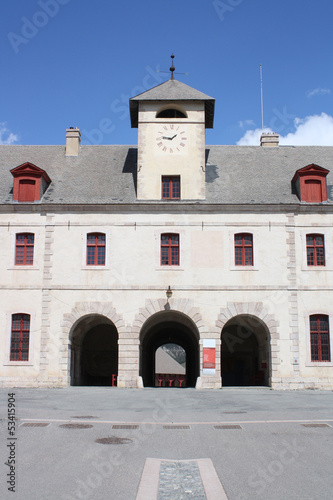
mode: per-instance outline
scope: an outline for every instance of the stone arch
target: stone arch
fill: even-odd
[[[262,302],[229,302],[225,308],[221,308],[220,313],[216,322],[216,326],[221,333],[225,325],[236,316],[247,315],[254,318],[258,318],[263,325],[267,328],[267,333],[269,334],[270,348],[270,386],[278,378],[278,367],[280,363],[280,350],[279,341],[280,337],[279,328],[279,323],[273,314],[269,313]]]
[[[193,306],[193,301],[189,299],[172,299],[172,298],[167,301],[166,299],[159,299],[155,300],[147,299],[145,303],[145,307],[139,309],[139,312],[136,316],[133,325],[132,332],[139,338],[142,327],[146,320],[156,313],[169,310],[182,313],[190,318],[193,322],[198,330],[201,339],[208,331],[204,324],[199,308]]]
[[[85,318],[86,324],[90,322],[93,327],[95,318],[98,316],[106,318],[114,325],[118,333],[118,339],[125,330],[125,324],[121,315],[118,314],[112,304],[113,303],[91,302],[77,302],[71,312],[64,314],[63,321],[61,325],[62,329],[62,334],[61,338],[62,344],[61,352],[63,356],[61,360],[62,368],[62,380],[68,384],[69,386],[70,380],[71,347],[73,334],[79,322]]]
[[[200,358],[201,354],[200,345],[200,340],[207,331],[205,327],[200,313],[199,308],[193,306],[193,302],[188,299],[171,299],[167,302],[165,298],[157,300],[147,300],[144,308],[139,309],[139,313],[136,317],[133,326],[133,332],[139,340],[140,345],[139,373],[143,386],[153,386],[155,374],[155,355],[156,351],[160,345],[167,344],[169,341],[182,347],[186,353],[186,386],[194,387],[197,381],[200,377]]]

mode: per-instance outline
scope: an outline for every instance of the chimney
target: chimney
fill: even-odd
[[[279,134],[272,132],[274,133],[262,133],[261,137],[260,138],[260,146],[265,147],[278,147],[279,145]]]
[[[81,135],[80,130],[76,127],[71,127],[68,129],[66,129],[66,156],[78,156],[79,152],[80,145],[81,139]]]

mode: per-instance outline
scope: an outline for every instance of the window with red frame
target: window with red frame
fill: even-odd
[[[328,315],[321,315],[310,315],[310,327],[311,349],[311,361],[321,361],[328,362],[331,360],[330,353],[329,323]]]
[[[252,234],[242,233],[234,235],[235,255],[235,266],[253,266],[253,238]]]
[[[162,199],[180,199],[180,176],[162,176]]]
[[[312,234],[306,236],[307,258],[307,266],[325,266],[325,256],[324,235]]]
[[[161,265],[164,266],[172,265],[175,266],[179,265],[179,234],[161,234]]]
[[[10,355],[10,361],[28,361],[29,353],[29,347],[30,325],[30,315],[26,314],[13,314],[12,317],[11,338]]]
[[[34,251],[34,233],[18,233],[16,235],[15,258],[15,265],[33,265]]]
[[[105,253],[106,241],[105,234],[101,233],[88,233],[87,236],[87,265],[101,265],[99,266],[105,265]]]

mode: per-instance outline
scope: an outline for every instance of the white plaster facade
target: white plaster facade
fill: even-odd
[[[139,111],[138,198],[150,203],[52,203],[47,201],[33,204],[2,203],[0,215],[1,260],[0,267],[0,384],[5,387],[67,386],[74,381],[73,352],[88,332],[100,324],[111,325],[117,335],[118,387],[142,387],[151,376],[144,365],[149,358],[150,336],[158,343],[158,332],[165,324],[178,325],[188,341],[188,357],[193,355],[192,384],[200,388],[221,388],[221,334],[226,324],[238,325],[239,337],[229,337],[232,346],[246,341],[248,330],[258,331],[257,362],[264,372],[265,384],[275,388],[310,388],[333,389],[333,361],[311,362],[309,319],[310,314],[325,314],[333,326],[332,274],[333,270],[333,213],[331,204],[320,205],[228,203],[224,204],[191,202],[205,198],[204,175],[204,106],[192,102],[181,104],[194,124],[188,124],[189,148],[183,160],[160,159],[159,150],[154,156],[154,109],[160,109],[161,104],[147,103]],[[30,314],[29,361],[10,361],[11,317],[17,313]],[[161,172],[168,175],[181,173],[183,185],[188,186],[181,196],[185,203],[159,204]],[[160,236],[163,232],[180,234],[180,261],[178,266],[162,266],[160,260]],[[325,267],[309,268],[306,263],[306,234],[319,233],[325,236]],[[35,233],[34,265],[17,266],[14,261],[16,233]],[[87,233],[106,234],[106,259],[104,266],[87,266],[86,261]],[[235,266],[234,237],[236,233],[251,233],[253,237],[253,266]],[[215,368],[209,372],[203,364],[203,344],[207,339],[216,340]],[[77,158],[65,161],[80,161],[83,147],[77,149]],[[165,294],[170,285],[173,296],[168,299]],[[330,347],[333,342],[331,326]]]

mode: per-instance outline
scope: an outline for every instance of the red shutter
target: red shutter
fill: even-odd
[[[304,201],[311,202],[321,202],[322,200],[322,184],[320,180],[305,180],[305,186]]]
[[[21,202],[31,202],[35,201],[35,181],[33,180],[29,180],[25,179],[27,180],[20,180],[19,185],[19,190],[18,201]]]

